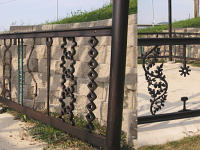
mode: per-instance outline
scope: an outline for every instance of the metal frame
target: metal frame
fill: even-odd
[[[192,38],[139,38],[138,41],[138,46],[147,46],[162,45],[170,45],[168,44],[177,45],[189,45],[193,44],[198,45],[200,44],[200,38],[194,38],[190,37]]]

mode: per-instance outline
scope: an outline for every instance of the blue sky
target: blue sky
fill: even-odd
[[[189,15],[191,19],[194,15],[193,10],[194,12],[193,6],[194,8],[194,0],[172,0],[172,11],[173,21],[183,20],[184,19],[188,19],[189,17]],[[151,24],[152,22],[152,0],[138,0],[138,23],[141,24]],[[153,0],[154,2],[155,20],[156,23],[163,22],[167,22],[168,20],[168,0]]]
[[[56,0],[0,0],[0,15],[1,19],[0,24],[0,31],[3,31],[8,29],[10,25],[25,25],[40,24],[45,22],[48,21],[56,20]],[[68,15],[77,10],[82,10],[82,11],[86,10],[88,11],[96,9],[101,7],[104,5],[109,3],[109,0],[59,0],[59,17],[62,18]]]

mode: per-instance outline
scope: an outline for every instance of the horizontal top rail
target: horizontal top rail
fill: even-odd
[[[138,46],[146,46],[161,45],[190,45],[194,44],[196,45],[200,45],[200,38],[194,38],[190,37],[192,38],[139,38],[138,41]]]
[[[138,35],[169,35],[169,32],[145,32],[147,33],[143,32],[145,33],[138,33]],[[200,33],[184,32],[172,32],[173,35],[200,35]]]
[[[0,39],[10,39],[27,38],[39,38],[62,37],[82,37],[99,36],[111,36],[112,34],[112,28],[111,26],[108,26],[104,27],[94,27],[80,28],[64,30],[41,31],[29,32],[22,32],[6,33],[0,34]]]

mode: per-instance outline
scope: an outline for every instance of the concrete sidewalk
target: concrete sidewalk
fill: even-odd
[[[183,109],[183,104],[180,98],[186,96],[190,99],[187,102],[187,109],[200,109],[200,67],[191,67],[190,75],[186,77],[180,76],[179,67],[183,64],[177,64],[179,63],[174,64],[166,63],[164,66],[164,75],[166,75],[166,79],[168,83],[168,93],[167,100],[164,107],[157,114],[163,113],[176,112]],[[163,144],[169,141],[172,141],[180,139],[186,136],[200,134],[200,117],[193,118],[183,119],[177,120],[146,124],[138,126],[138,146],[146,145]],[[138,116],[150,115],[150,96],[147,90],[147,82],[145,78],[144,71],[142,65],[138,65]]]
[[[34,139],[29,136],[25,130],[25,129],[27,126],[27,124],[18,120],[15,120],[13,116],[12,115],[7,113],[2,113],[4,114],[0,114],[0,150],[43,150],[43,149],[45,146],[45,144],[34,140]]]

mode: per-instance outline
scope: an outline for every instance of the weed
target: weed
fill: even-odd
[[[61,148],[63,149],[72,147],[71,148],[77,147],[80,150],[96,150],[97,148],[70,135],[64,132],[49,125],[41,123],[38,121],[32,119],[23,114],[17,112],[9,109],[6,109],[8,113],[9,113],[15,116],[15,118],[19,120],[24,122],[28,122],[32,124],[27,130],[31,136],[37,140],[41,140],[47,143],[48,145],[49,146],[45,147],[45,150],[52,150],[57,148]],[[94,133],[105,136],[106,134],[106,127],[101,125],[100,124],[98,121],[94,121],[94,124],[95,128]],[[85,128],[87,123],[87,121],[82,117],[84,116],[77,116],[74,118],[77,127]],[[123,131],[122,133],[121,144],[122,150],[131,150],[131,146],[130,148],[126,143],[126,135]],[[54,113],[51,113],[51,116],[56,117],[58,117],[58,114]],[[66,115],[64,119],[66,120],[66,123],[68,119]]]

